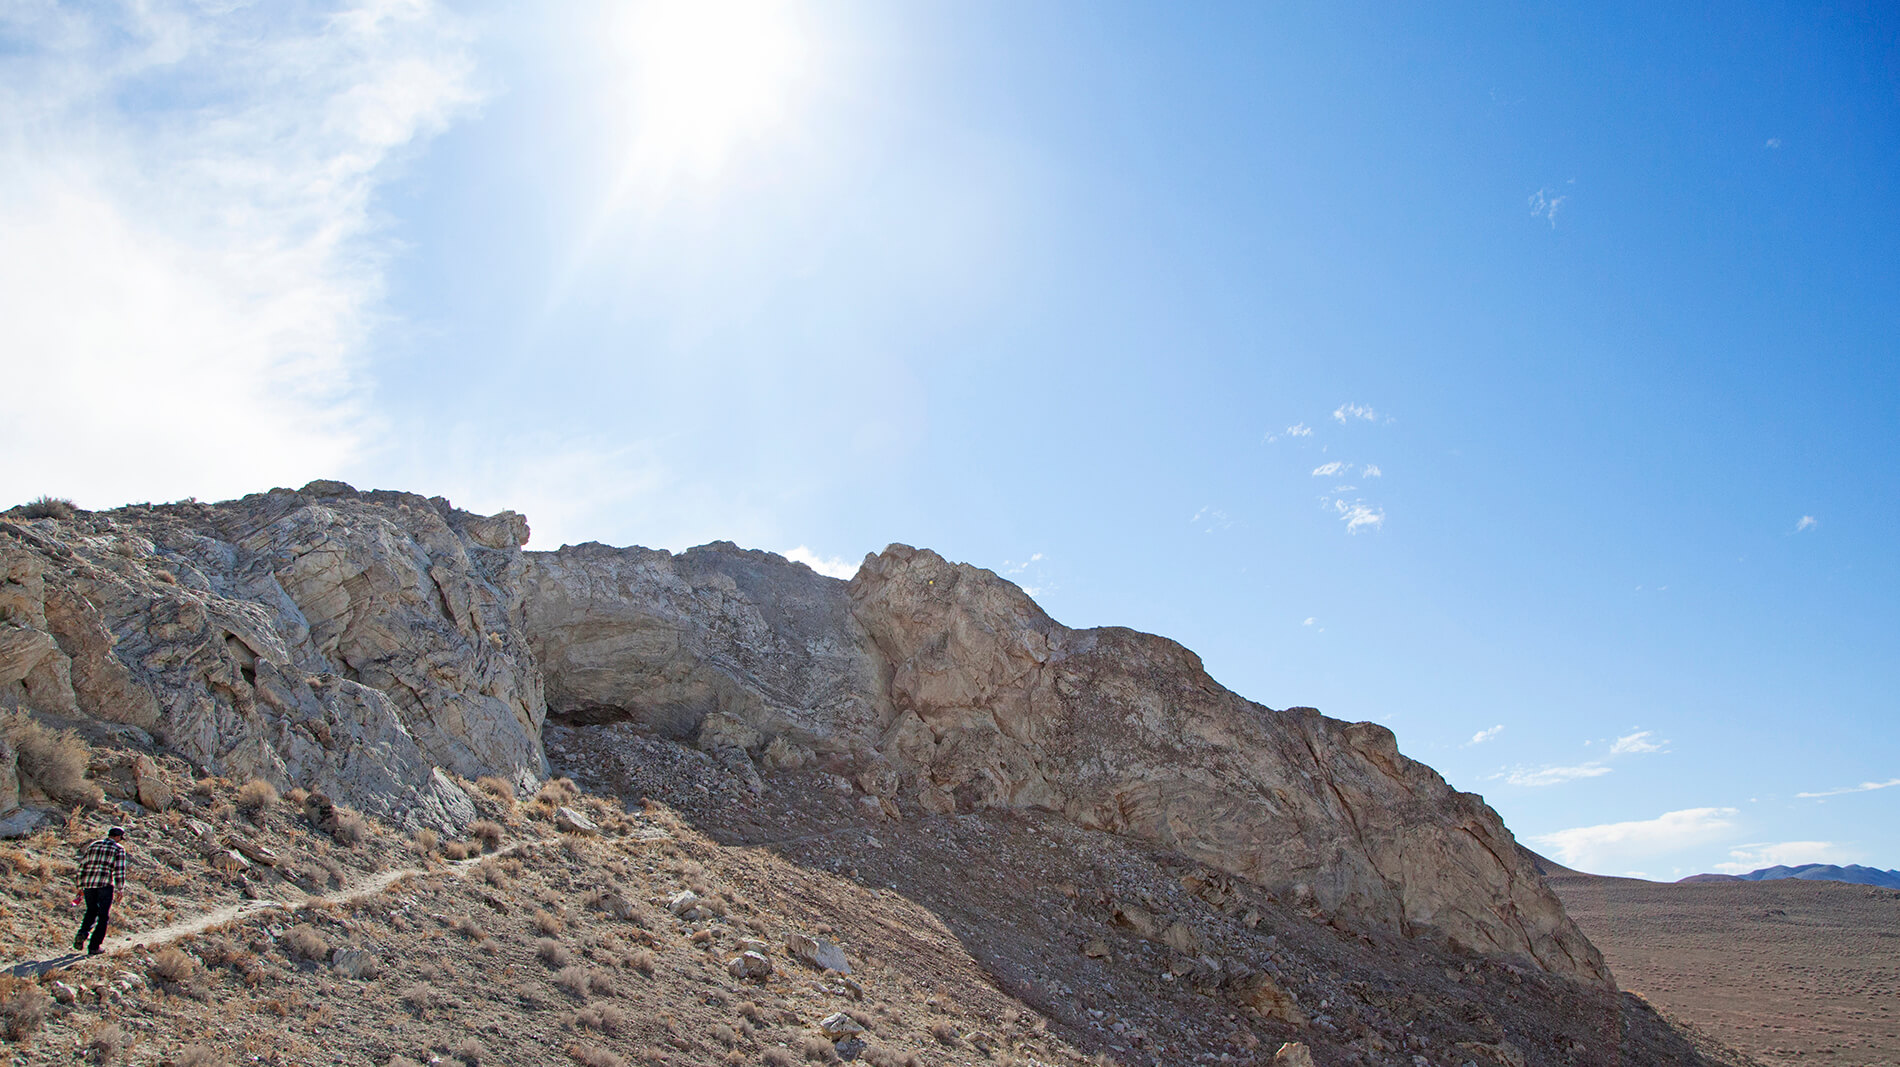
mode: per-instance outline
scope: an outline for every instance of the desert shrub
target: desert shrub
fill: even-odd
[[[50,518],[62,521],[70,521],[76,517],[77,509],[74,503],[68,499],[43,495],[25,504],[17,506],[14,510],[19,517],[28,520]]]
[[[797,1059],[791,1051],[782,1047],[773,1047],[765,1050],[763,1054],[763,1060],[767,1067],[796,1067]]]
[[[604,1048],[592,1045],[577,1044],[570,1049],[570,1055],[583,1067],[625,1067],[625,1060],[618,1055]]]
[[[485,850],[492,851],[498,848],[504,835],[504,829],[499,823],[492,820],[479,820],[466,827],[469,836],[479,842]]]
[[[416,831],[414,841],[417,850],[426,856],[436,851],[440,843],[439,835],[434,829],[423,828]]]
[[[309,790],[302,787],[294,787],[285,794],[283,799],[294,808],[301,810],[310,794]]]
[[[739,1036],[737,1031],[727,1023],[717,1023],[710,1029],[714,1040],[729,1047],[737,1043]]]
[[[536,956],[545,964],[551,967],[564,968],[572,963],[572,954],[568,948],[552,938],[543,937],[536,941]]]
[[[931,1024],[929,1031],[932,1037],[945,1046],[955,1047],[961,1043],[961,1038],[956,1026],[950,1022],[941,1020]]]
[[[0,1026],[8,1039],[18,1041],[38,1031],[42,1025],[51,1002],[37,982],[0,973]]]
[[[837,1061],[839,1057],[835,1046],[829,1041],[815,1035],[806,1035],[799,1040],[799,1050],[807,1062],[826,1063]]]
[[[536,932],[542,935],[551,937],[562,933],[565,929],[565,920],[544,909],[537,909],[533,918],[533,924]]]
[[[459,916],[452,920],[452,926],[455,931],[471,941],[484,941],[489,937],[486,932],[473,918],[466,916]]]
[[[585,1000],[592,984],[592,974],[586,969],[577,965],[570,965],[560,969],[553,978],[555,984],[572,995]]]
[[[747,1021],[756,1025],[765,1025],[766,1013],[764,1008],[755,1002],[749,1000],[741,1003],[736,1010],[739,1015]]]
[[[284,944],[294,956],[307,960],[320,961],[328,958],[330,946],[325,938],[310,924],[299,924],[290,928],[284,935]]]
[[[454,861],[461,861],[469,858],[478,851],[473,845],[460,841],[449,841],[442,846],[442,853],[445,858]]]
[[[920,1067],[921,1061],[914,1052],[902,1052],[879,1046],[866,1049],[859,1058],[872,1067]]]
[[[455,1044],[451,1050],[451,1056],[461,1061],[469,1067],[476,1067],[488,1056],[484,1045],[476,1038],[471,1036],[464,1038]]]
[[[420,982],[409,984],[402,989],[399,995],[405,1006],[416,1012],[422,1012],[436,1005],[442,999],[440,994],[431,984]]]
[[[362,843],[368,835],[368,827],[362,816],[354,811],[338,809],[336,821],[332,834],[334,840],[347,847],[354,847]]]
[[[209,799],[217,793],[220,784],[219,780],[213,777],[204,777],[194,781],[190,790],[192,795],[201,799]]]
[[[516,799],[514,786],[505,779],[495,775],[486,775],[478,778],[475,783],[478,790],[502,804],[505,809],[513,810]]]
[[[578,1010],[575,1017],[577,1025],[612,1035],[620,1033],[627,1026],[628,1020],[626,1014],[619,1008],[611,1004],[584,1007]]]
[[[180,986],[189,983],[197,972],[199,963],[195,958],[174,946],[167,946],[156,953],[147,970],[156,980]]]
[[[627,964],[644,976],[651,977],[656,969],[656,960],[652,952],[643,948],[635,951],[627,957]]]
[[[19,771],[55,801],[72,804],[96,804],[103,798],[102,790],[86,778],[91,748],[74,730],[57,731],[46,727],[23,713],[14,713],[5,719],[3,732],[17,753]]]
[[[276,804],[280,799],[278,791],[271,783],[262,779],[252,779],[238,790],[235,799],[238,809],[255,814],[260,814]]]
[[[129,1044],[128,1038],[122,1027],[115,1023],[108,1022],[102,1024],[92,1031],[86,1045],[87,1056],[94,1062],[100,1064],[111,1064],[116,1062]]]
[[[183,1047],[172,1060],[177,1067],[224,1067],[227,1061],[216,1052],[204,1045],[194,1044]]]

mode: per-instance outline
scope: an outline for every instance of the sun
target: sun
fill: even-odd
[[[795,99],[808,76],[809,58],[806,38],[788,5],[770,0],[661,0],[626,7],[614,30],[614,44],[624,70],[630,165],[640,184],[667,183],[683,178],[710,179],[722,174],[745,147],[781,134],[793,118]]]

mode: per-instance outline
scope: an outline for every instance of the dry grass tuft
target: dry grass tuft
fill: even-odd
[[[153,977],[167,983],[178,985],[188,984],[197,973],[200,965],[198,960],[174,946],[168,946],[158,951],[151,961],[148,970]]]
[[[921,1067],[921,1060],[915,1052],[900,1052],[879,1046],[870,1048],[861,1054],[860,1059],[871,1067]]]
[[[0,1028],[10,1040],[19,1041],[39,1030],[43,1023],[51,1001],[37,982],[0,973]]]
[[[457,917],[452,920],[452,926],[455,931],[469,940],[478,942],[487,940],[489,935],[474,919],[466,915]]]
[[[961,1044],[961,1037],[956,1026],[949,1022],[940,1020],[931,1024],[929,1031],[932,1037],[942,1044],[949,1047],[955,1047]]]
[[[492,820],[479,820],[466,827],[469,836],[479,842],[486,851],[494,851],[500,846],[505,830],[499,823]]]
[[[560,934],[565,931],[566,924],[564,919],[544,909],[537,909],[533,918],[533,924],[536,932],[544,936],[552,937]]]
[[[486,1048],[477,1038],[471,1036],[464,1038],[455,1044],[451,1050],[451,1056],[456,1059],[471,1067],[477,1067],[488,1055]]]
[[[445,858],[454,861],[466,860],[480,851],[471,844],[460,841],[449,841],[442,845],[442,853]]]
[[[130,1042],[127,1034],[117,1023],[105,1022],[92,1031],[85,1047],[88,1058],[93,1062],[102,1065],[115,1063],[127,1048]]]
[[[338,808],[332,836],[335,841],[347,847],[354,847],[362,843],[368,836],[368,827],[361,815],[356,812]]]
[[[578,1026],[611,1035],[617,1035],[628,1026],[628,1017],[622,1010],[611,1004],[583,1007],[576,1012],[575,1021]]]
[[[440,844],[440,835],[433,829],[424,828],[416,831],[413,839],[417,850],[425,856],[436,852]]]
[[[584,1067],[626,1067],[626,1061],[619,1055],[599,1046],[582,1044],[577,1044],[568,1050],[571,1057]]]
[[[515,789],[511,783],[497,775],[486,775],[478,778],[475,783],[478,790],[497,801],[507,810],[513,810],[516,800]]]
[[[632,968],[644,976],[651,977],[654,973],[656,966],[656,960],[652,952],[643,948],[635,951],[627,957],[627,964]]]
[[[61,521],[70,521],[77,516],[77,507],[70,499],[42,495],[29,502],[15,507],[12,512],[18,517],[27,520],[50,518]]]
[[[7,717],[0,729],[17,754],[19,772],[49,797],[62,803],[92,805],[103,799],[103,791],[86,777],[92,750],[74,730],[57,731],[46,727],[23,713],[15,713]]]
[[[277,804],[280,798],[278,791],[270,782],[260,779],[252,779],[238,790],[235,801],[239,809],[254,814],[260,814]]]
[[[773,1047],[765,1050],[763,1054],[763,1061],[767,1067],[795,1067],[798,1061],[791,1051],[782,1047]]]
[[[225,1067],[227,1062],[221,1055],[204,1045],[194,1044],[183,1047],[173,1059],[173,1063],[178,1067]]]
[[[570,965],[562,968],[554,975],[553,982],[567,993],[583,1000],[587,998],[592,982],[592,976],[589,971],[579,965]]]
[[[568,948],[552,938],[544,937],[536,941],[535,949],[537,958],[550,967],[564,968],[572,963],[572,953]]]
[[[806,1061],[816,1063],[827,1063],[836,1062],[839,1058],[836,1048],[831,1042],[821,1037],[806,1034],[799,1040],[799,1050]]]
[[[313,961],[321,961],[328,958],[330,946],[325,938],[310,924],[299,924],[290,928],[284,935],[283,942],[292,955],[302,959]]]

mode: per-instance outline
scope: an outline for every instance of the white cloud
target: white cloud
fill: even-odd
[[[1803,515],[1797,523],[1795,528],[1795,532],[1803,532],[1814,528],[1818,526],[1818,521],[1815,517],[1808,515]]]
[[[1467,743],[1467,747],[1484,743],[1498,736],[1506,728],[1502,723],[1489,728],[1483,729],[1476,732]]]
[[[0,501],[46,492],[74,495],[88,507],[183,495],[226,495],[338,472],[377,428],[365,415],[362,346],[379,322],[384,260],[391,251],[371,202],[402,157],[473,104],[466,32],[428,0],[359,0],[327,13],[286,17],[278,5],[156,3],[132,5],[8,5],[0,16],[0,38],[12,42],[0,80],[0,337],[12,395],[59,399],[13,406],[0,437]]]
[[[804,564],[818,573],[829,577],[848,580],[854,577],[859,568],[858,564],[851,563],[841,558],[822,558],[803,544],[781,554],[790,561]]]
[[[1301,624],[1304,627],[1312,627],[1316,625],[1317,621],[1316,617],[1306,617]]]
[[[1347,425],[1351,419],[1361,419],[1367,421],[1377,421],[1379,417],[1375,410],[1368,406],[1348,402],[1342,404],[1332,413],[1332,417],[1342,425]]]
[[[1881,782],[1864,782],[1859,785],[1815,792],[1800,792],[1795,795],[1800,798],[1823,798],[1854,793],[1874,791],[1900,786],[1900,778],[1896,778]]]
[[[1333,461],[1315,468],[1312,472],[1312,477],[1329,477],[1337,475],[1346,469],[1350,465],[1340,461]]]
[[[1204,506],[1189,520],[1190,524],[1203,524],[1203,532],[1209,533],[1230,528],[1234,524],[1224,510],[1210,506]]]
[[[1043,553],[1037,552],[1030,555],[1027,560],[1020,562],[1005,560],[1003,574],[1008,575],[1016,575],[1024,573],[1031,565],[1039,562],[1044,558]]]
[[[1361,528],[1380,529],[1385,519],[1385,514],[1381,508],[1369,505],[1361,501],[1355,501],[1350,504],[1342,500],[1334,501],[1334,509],[1345,524],[1349,534],[1356,534]]]
[[[1563,864],[1581,870],[1628,869],[1636,859],[1667,854],[1710,843],[1732,830],[1736,808],[1706,807],[1669,812],[1654,819],[1573,828],[1532,837],[1531,842]]]
[[[1714,870],[1719,873],[1742,874],[1773,866],[1798,866],[1811,863],[1834,864],[1850,864],[1860,859],[1857,854],[1833,842],[1817,841],[1792,841],[1776,843],[1754,843],[1734,846],[1729,851],[1730,861],[1714,864]]]
[[[1382,471],[1380,467],[1376,465],[1366,465],[1362,471],[1362,477],[1367,478],[1375,478],[1382,477]]]
[[[1547,187],[1540,189],[1529,197],[1530,212],[1533,216],[1547,219],[1551,227],[1555,227],[1558,211],[1568,198],[1567,196],[1555,195],[1554,190]]]
[[[1611,755],[1656,753],[1666,751],[1667,741],[1657,742],[1650,741],[1653,731],[1638,731],[1615,739],[1611,749]]]
[[[1302,422],[1285,428],[1281,433],[1268,435],[1266,439],[1269,444],[1278,441],[1282,436],[1294,438],[1306,438],[1312,436],[1313,431]]]
[[[1768,138],[1764,144],[1764,149],[1777,150],[1781,148],[1784,142],[1779,138]]]
[[[1582,779],[1597,777],[1611,773],[1613,769],[1597,760],[1583,764],[1566,766],[1550,765],[1538,769],[1517,768],[1503,775],[1507,784],[1515,786],[1540,787],[1556,785]]]

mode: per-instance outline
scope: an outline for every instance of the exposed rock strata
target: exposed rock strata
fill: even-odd
[[[1485,953],[1528,957],[1555,973],[1607,982],[1600,955],[1574,928],[1491,808],[1398,752],[1392,733],[1371,723],[1345,724],[1303,707],[1276,712],[1227,691],[1206,675],[1197,656],[1174,642],[1122,628],[1073,631],[1051,620],[1019,588],[989,572],[898,545],[870,558],[848,584],[776,557],[719,543],[680,554],[590,545],[527,555],[524,628],[548,674],[550,710],[580,719],[625,718],[716,752],[741,748],[767,761],[805,750],[867,792],[936,812],[1019,806],[1058,811],[1079,824],[1145,839],[1280,892],[1344,924],[1436,935]]]
[[[538,669],[510,620],[519,613],[517,572],[527,524],[511,512],[485,519],[409,493],[359,493],[339,483],[318,483],[215,505],[137,507],[65,521],[0,522],[0,704],[55,718],[121,724],[216,773],[321,789],[372,811],[416,822],[451,824],[473,817],[467,796],[437,769],[534,779],[545,771],[538,733],[545,710]]]

